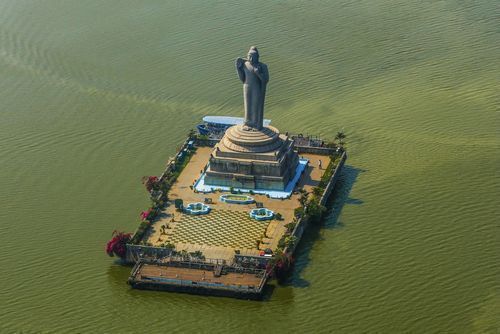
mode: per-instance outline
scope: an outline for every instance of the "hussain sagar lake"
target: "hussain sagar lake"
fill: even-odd
[[[120,256],[125,262],[135,264],[127,282],[134,288],[173,291],[257,299],[264,296],[267,281],[277,275],[285,275],[291,266],[293,253],[308,224],[319,222],[346,159],[346,153],[342,146],[345,135],[340,132],[337,136],[338,144],[315,140],[308,137],[283,134],[276,128],[269,125],[264,126],[264,104],[269,75],[267,65],[259,61],[259,50],[252,45],[246,58],[237,58],[235,63],[238,76],[243,84],[244,122],[228,128],[220,140],[191,133],[161,176],[145,178],[144,182],[150,194],[153,206],[141,214],[143,221],[133,235],[117,231],[107,245],[107,254]]]
[[[157,332],[390,333],[496,333],[499,327],[500,291],[499,231],[500,157],[498,98],[500,71],[497,65],[500,51],[497,2],[493,1],[295,1],[258,0],[236,4],[224,1],[28,1],[5,0],[0,3],[0,233],[2,278],[0,324],[1,333],[128,333]],[[204,118],[244,116],[243,88],[233,65],[236,57],[246,55],[250,45],[256,45],[271,77],[265,92],[265,123],[290,136],[313,134],[329,142],[338,131],[345,130],[348,155],[320,224],[309,224],[293,254],[294,268],[281,281],[269,280],[267,285],[274,288],[265,302],[131,289],[126,284],[132,269],[102,252],[114,229],[134,233],[151,201],[140,178],[149,175],[161,176],[170,157],[175,158],[191,129]],[[198,168],[188,182],[191,186],[201,173]]]

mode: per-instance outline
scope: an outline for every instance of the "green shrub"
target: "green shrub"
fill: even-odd
[[[297,240],[297,237],[293,236],[286,236],[284,242],[286,247],[292,247],[296,244]]]
[[[142,239],[143,239],[144,235],[149,227],[150,226],[150,222],[146,220],[141,222],[130,242],[130,243],[134,244],[138,244],[141,243]]]
[[[167,242],[168,243],[164,243],[162,246],[163,248],[174,249],[175,249],[175,245],[171,243]]]
[[[286,247],[285,240],[285,236],[282,236],[282,237],[278,242],[277,248],[281,249],[281,250],[285,248]]]
[[[304,209],[303,207],[299,207],[294,210],[294,215],[297,217],[302,217],[304,214]]]
[[[316,222],[320,220],[322,215],[326,210],[326,208],[320,204],[318,198],[314,197],[307,203],[307,210],[305,213],[309,216],[310,216],[311,220]]]
[[[201,251],[197,251],[189,253],[191,257],[196,258],[203,260],[205,259],[205,257]]]
[[[283,226],[287,229],[287,231],[290,233],[295,229],[296,223],[292,222],[290,223],[289,223]]]
[[[178,209],[182,209],[183,207],[183,200],[181,199],[175,199],[174,202],[175,208]]]
[[[313,190],[313,195],[318,196],[316,197],[320,197],[323,194],[324,188],[320,188],[318,185],[318,187],[314,187]]]

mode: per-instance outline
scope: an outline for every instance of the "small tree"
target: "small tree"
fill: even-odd
[[[184,250],[181,250],[179,254],[182,258],[184,260],[189,260],[189,256],[190,257],[188,252],[187,251],[183,249]]]
[[[282,249],[276,249],[273,258],[268,263],[266,267],[267,274],[273,275],[279,277],[289,269],[293,262],[292,255],[283,253]]]
[[[160,186],[158,177],[154,176],[145,176],[142,178],[142,182],[145,186],[148,192],[150,192],[153,190],[158,190],[158,189]]]
[[[300,189],[299,192],[300,196],[299,199],[299,203],[300,203],[303,208],[307,202],[308,196],[308,192],[306,190],[302,189]]]
[[[323,191],[323,189],[322,188],[318,186],[319,187],[315,187],[314,186],[313,191],[314,196],[320,197],[322,195]]]
[[[173,249],[171,250],[175,249],[175,245],[169,242],[167,242],[163,244],[162,247],[164,248]]]
[[[345,141],[346,137],[345,133],[342,131],[338,131],[335,137],[335,141],[337,141],[339,146],[342,147],[345,145]]]
[[[178,209],[183,209],[183,200],[181,199],[175,199],[174,202],[175,208]]]
[[[306,207],[306,211],[305,213],[311,217],[311,220],[316,222],[320,220],[322,215],[326,210],[326,208],[320,204],[318,198],[314,198],[308,202]]]
[[[296,244],[297,240],[297,237],[293,236],[287,236],[284,241],[285,245],[285,247],[292,247]]]
[[[345,133],[342,131],[338,131],[335,137],[336,142],[337,141],[344,140],[346,137]]]
[[[299,207],[295,209],[294,208],[294,213],[295,217],[299,217],[299,218],[303,216],[304,214],[304,207]]]
[[[148,210],[141,212],[140,216],[142,221],[145,221],[151,218],[153,210],[152,209],[148,209]]]
[[[289,223],[283,226],[287,229],[287,232],[291,233],[294,229],[296,225],[296,223],[292,222],[290,223]]]
[[[132,235],[129,233],[120,232],[115,230],[112,234],[112,239],[107,243],[106,248],[106,252],[109,256],[113,257],[115,255],[123,259],[126,257],[126,245],[130,240]]]

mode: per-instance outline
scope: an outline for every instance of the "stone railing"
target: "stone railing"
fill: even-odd
[[[347,155],[345,151],[343,151],[339,161],[327,185],[324,190],[320,200],[320,205],[325,205],[328,199],[331,194],[338,179],[342,168],[347,158]],[[297,238],[295,243],[291,247],[287,247],[282,251],[286,254],[293,254],[302,236],[310,221],[309,216],[304,216],[299,219],[291,235]]]
[[[190,142],[196,143],[196,140],[191,138],[192,137],[188,137],[177,151],[176,155],[167,162],[167,165],[163,173],[160,175],[159,179],[160,183],[170,172],[172,172],[175,167],[177,161],[181,159],[181,155],[185,155],[184,151],[190,147]]]
[[[230,265],[227,260],[222,259],[200,258],[187,253],[187,256],[182,256],[179,252],[172,248],[129,244],[126,245],[127,250],[126,261],[130,263],[135,263],[142,259],[143,262],[154,263],[159,263],[164,261],[160,259],[166,259],[170,262],[181,263],[194,263],[210,265]]]
[[[328,156],[332,155],[336,153],[341,149],[337,148],[321,147],[305,146],[295,146],[299,154],[305,154],[305,153],[321,155]]]
[[[210,139],[208,138],[204,139],[196,137],[195,138],[195,144],[198,146],[204,146],[213,147],[221,140],[219,139]]]
[[[233,261],[236,265],[243,266],[248,265],[256,267],[265,267],[267,264],[272,258],[272,257],[255,256],[235,254]]]
[[[325,205],[338,179],[342,168],[346,159],[347,159],[347,155],[345,151],[343,151],[339,161],[328,183],[323,192],[320,202],[321,205]]]
[[[126,246],[127,251],[126,256],[126,261],[130,263],[136,263],[141,259],[145,257],[155,258],[159,258],[171,256],[174,250],[171,248],[157,247],[140,245],[128,244]]]

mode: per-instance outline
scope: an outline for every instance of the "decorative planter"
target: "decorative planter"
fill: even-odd
[[[198,215],[207,214],[209,213],[211,209],[208,205],[198,202],[196,203],[191,203],[184,207],[184,212],[191,215]]]
[[[256,220],[262,221],[265,220],[269,220],[273,218],[274,216],[274,212],[268,209],[264,208],[255,208],[257,209],[252,209],[250,212],[250,217]]]
[[[220,201],[228,203],[237,204],[250,204],[255,202],[254,198],[250,196],[246,195],[229,194],[225,194],[220,196]]]

